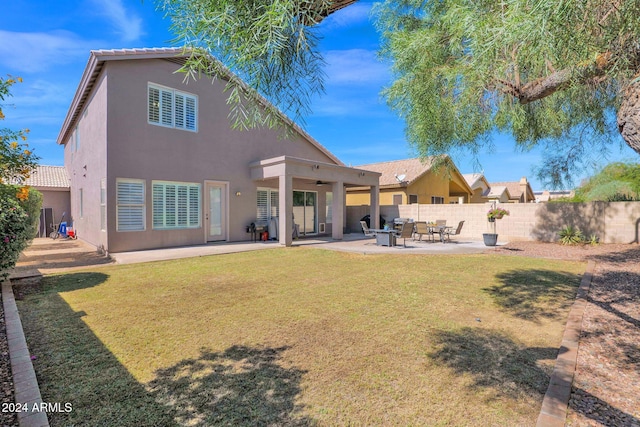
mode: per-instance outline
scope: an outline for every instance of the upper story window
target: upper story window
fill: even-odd
[[[148,122],[152,124],[169,127],[193,131],[197,131],[197,96],[190,94],[152,84],[148,84]]]

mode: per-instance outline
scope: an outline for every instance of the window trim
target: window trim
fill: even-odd
[[[152,229],[157,230],[197,229],[202,227],[203,192],[201,183],[158,180],[152,180]],[[167,224],[167,208],[166,191],[167,186],[175,186],[175,204],[173,213],[175,217],[175,225]],[[179,224],[180,206],[180,200],[179,187],[186,187],[186,221],[186,225]],[[162,197],[162,225],[157,225],[156,218],[156,186],[162,186],[163,190]],[[196,189],[197,199],[195,208],[191,206],[192,189]],[[192,218],[196,215],[196,223],[192,224]]]
[[[146,181],[141,179],[117,178],[116,181],[116,232],[135,232],[146,231]],[[120,228],[120,207],[142,207],[142,228],[140,229],[124,230]],[[122,182],[137,184],[142,184],[142,197],[143,203],[136,203],[122,204],[118,203],[118,192],[119,190],[117,185]]]
[[[148,82],[147,87],[147,123],[152,125],[198,133],[198,128],[199,117],[198,110],[198,96],[193,94],[168,87],[154,83]],[[170,124],[163,122],[163,109],[162,105],[163,101],[163,92],[170,94],[171,110]],[[152,88],[158,91],[158,121],[153,121],[151,115],[151,92]],[[188,115],[189,101],[193,101],[193,128],[187,126],[191,121]],[[182,120],[177,120],[178,107],[176,100],[178,97],[182,98]],[[183,124],[178,126],[178,122]]]

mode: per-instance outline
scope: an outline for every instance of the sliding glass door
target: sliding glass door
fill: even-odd
[[[300,235],[313,234],[317,234],[317,223],[316,219],[317,215],[317,192],[307,191],[293,191],[293,207],[294,223],[298,225]]]

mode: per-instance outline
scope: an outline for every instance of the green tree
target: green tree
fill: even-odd
[[[29,130],[27,129],[17,131],[5,128],[0,128],[0,184],[5,183],[9,183],[18,184],[23,182],[33,171],[36,168],[38,157],[30,150],[26,141]],[[10,76],[7,78],[0,77],[0,101],[4,101],[7,97],[11,96],[10,89],[16,82],[22,82],[21,78],[13,78]],[[5,116],[3,110],[4,105],[0,102],[0,120],[4,120]]]
[[[640,200],[640,164],[624,163],[616,162],[606,166],[599,172],[583,182],[576,190],[576,200],[585,201],[604,201],[627,200]]]
[[[9,269],[14,266],[21,252],[35,236],[42,200],[40,193],[26,186],[22,185],[36,167],[38,159],[28,147],[26,140],[27,129],[16,131],[4,128],[0,132],[0,278],[6,277]],[[10,95],[10,89],[12,85],[23,80],[12,78],[0,78],[0,101],[4,101]],[[5,118],[2,108],[4,104],[0,104],[0,121]]]
[[[21,253],[28,245],[32,239],[36,236],[42,202],[42,194],[35,190],[30,190],[24,198],[18,198],[21,187],[16,185],[10,185],[0,184],[0,279],[6,278],[10,269],[14,267]]]
[[[323,59],[318,50],[318,34],[313,25],[329,13],[331,1],[327,0],[311,2],[290,0],[157,0],[158,5],[172,20],[172,29],[191,54],[183,69],[189,77],[204,75],[223,78],[228,81],[229,101],[233,126],[243,128],[257,126],[279,127],[283,125],[277,110],[267,106],[259,94],[263,95],[280,108],[300,120],[310,112],[309,107],[311,96],[324,91]],[[231,68],[242,80],[236,78],[228,72],[225,66]]]
[[[383,40],[382,56],[393,62],[394,81],[384,92],[390,106],[405,119],[408,141],[423,155],[435,155],[465,149],[474,153],[491,144],[491,135],[497,131],[512,134],[519,148],[526,150],[538,145],[545,148],[546,156],[539,175],[549,182],[558,183],[570,179],[574,167],[581,165],[590,154],[607,148],[618,134],[635,152],[640,152],[640,0],[387,0],[375,6],[375,15]],[[311,94],[322,90],[322,59],[314,42],[314,24],[330,13],[355,1],[261,0],[158,0],[174,22],[174,29],[186,46],[199,48],[218,56],[250,84],[286,111],[306,112]],[[191,72],[207,70],[198,59],[186,65]]]

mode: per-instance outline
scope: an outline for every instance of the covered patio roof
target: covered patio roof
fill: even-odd
[[[262,160],[250,164],[251,178],[256,181],[278,178],[279,188],[279,209],[280,213],[278,226],[280,230],[292,230],[293,202],[293,179],[299,179],[331,185],[333,196],[332,209],[333,215],[332,239],[342,240],[345,215],[345,187],[369,187],[371,192],[371,218],[375,219],[373,228],[380,227],[376,222],[379,217],[379,181],[380,173],[346,166],[287,156],[281,156]],[[291,246],[292,240],[292,233],[284,232],[279,235],[280,243],[286,246]]]

